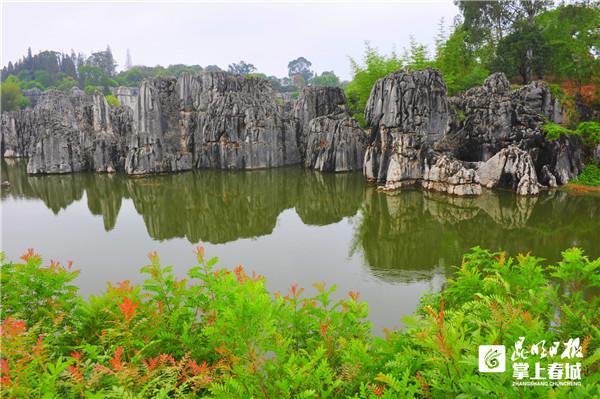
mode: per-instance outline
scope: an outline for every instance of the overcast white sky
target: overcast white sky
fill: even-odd
[[[191,64],[207,65],[216,64],[223,68],[242,59],[255,65],[259,72],[281,76],[287,75],[287,62],[301,55],[312,61],[314,71],[333,70],[344,79],[350,78],[349,56],[360,59],[366,40],[385,54],[396,48],[399,53],[408,45],[409,35],[413,35],[417,41],[429,44],[432,51],[440,17],[444,17],[447,25],[451,24],[458,10],[451,0],[437,1],[412,1],[344,3],[340,2],[238,2],[234,3],[194,2],[181,3],[69,2],[50,2],[40,3],[4,2],[2,6],[2,66],[23,57],[29,45],[34,53],[45,49],[68,52],[72,49],[87,54],[110,46],[120,67],[124,66],[126,50],[130,49],[134,64],[148,65]]]

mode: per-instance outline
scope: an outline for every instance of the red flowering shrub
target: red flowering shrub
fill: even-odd
[[[1,397],[62,398],[252,398],[286,398],[290,397],[339,398],[455,397],[464,392],[498,392],[499,397],[528,396],[534,391],[513,388],[510,378],[492,379],[478,375],[475,354],[480,343],[501,342],[508,344],[519,336],[564,339],[567,334],[581,335],[586,378],[579,387],[537,388],[540,395],[592,397],[598,394],[598,315],[599,298],[586,296],[600,287],[600,260],[591,262],[576,250],[566,251],[561,264],[543,269],[539,259],[523,256],[512,258],[478,249],[467,255],[456,279],[449,282],[444,292],[426,297],[416,317],[405,320],[407,330],[386,333],[386,340],[373,336],[367,320],[368,304],[359,301],[359,292],[348,291],[348,299],[333,301],[334,286],[315,283],[316,295],[304,297],[305,290],[292,283],[289,293],[269,295],[263,278],[239,266],[231,270],[215,269],[216,259],[205,261],[203,247],[196,249],[198,265],[190,269],[186,279],[174,277],[171,267],[162,267],[157,253],[149,254],[150,264],[141,269],[148,279],[140,287],[125,281],[109,286],[102,295],[83,300],[71,284],[78,272],[54,262],[42,267],[42,259],[31,249],[22,257],[23,264],[3,263],[1,267],[2,291],[0,374]],[[556,302],[561,304],[559,321],[553,320]]]

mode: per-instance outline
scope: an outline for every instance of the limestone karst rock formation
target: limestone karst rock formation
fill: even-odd
[[[479,195],[484,188],[507,188],[523,195],[534,195],[543,187],[554,187],[575,178],[582,168],[581,142],[575,137],[563,137],[554,141],[547,140],[540,129],[545,120],[561,121],[560,105],[545,82],[534,82],[512,92],[504,74],[492,74],[483,85],[449,98],[442,74],[432,69],[419,71],[397,71],[377,81],[365,108],[366,132],[347,112],[343,90],[332,87],[304,87],[295,103],[275,94],[267,79],[219,72],[205,72],[195,76],[187,74],[144,81],[139,88],[120,87],[113,90],[121,106],[109,106],[101,94],[87,95],[77,88],[65,93],[52,90],[36,94],[36,106],[24,110],[1,113],[1,156],[6,157],[28,157],[28,172],[32,174],[67,173],[82,171],[110,172],[124,171],[132,176],[206,168],[231,169],[259,169],[298,164],[324,172],[338,172],[362,169],[365,177],[388,191],[415,184],[427,189],[459,195]]]
[[[294,123],[290,115],[284,112],[284,108],[277,103],[274,93],[267,79],[222,73],[203,73],[191,79],[188,86],[182,84],[181,89],[189,94],[186,100],[197,112],[195,120],[194,143],[195,166],[199,168],[254,169],[298,164],[300,160],[295,134]]]
[[[431,69],[409,73],[405,71],[395,72],[378,81],[373,88],[365,109],[365,121],[371,129],[370,143],[365,155],[364,172],[367,179],[383,184],[390,190],[413,184],[423,178],[423,166],[425,155],[425,147],[443,136],[448,120],[448,108],[445,84],[440,73]]]
[[[127,129],[122,126],[114,126],[113,123],[119,121],[118,116],[111,120],[111,114],[120,115],[124,110],[110,108],[103,95],[98,94],[89,96],[78,89],[72,89],[68,95],[62,92],[51,90],[40,96],[35,108],[2,114],[2,152],[4,156],[29,156],[28,172],[34,174],[68,173],[89,170],[101,172],[112,171],[122,167],[124,159],[121,155],[123,139],[120,133],[126,133]]]
[[[458,159],[465,161],[486,162],[503,148],[515,146],[527,152],[530,156],[538,178],[538,182],[543,186],[553,186],[566,183],[577,176],[583,166],[582,161],[581,145],[578,138],[563,136],[554,141],[547,140],[541,129],[546,119],[556,122],[562,121],[558,101],[553,97],[547,85],[542,82],[533,82],[511,93],[509,82],[501,72],[489,76],[482,87],[473,88],[450,100],[452,116],[455,122],[444,139],[438,144],[437,148],[449,150]],[[463,115],[463,120],[456,122],[457,115]]]
[[[295,138],[294,126],[291,120],[276,104],[271,87],[266,80],[218,72],[195,75],[182,74],[179,78],[161,78],[143,82],[137,95],[128,90],[120,89],[116,94],[118,99],[134,109],[134,130],[130,140],[125,169],[128,174],[144,174],[181,171],[195,168],[256,169],[296,164],[300,161]]]
[[[308,127],[306,150],[304,158],[304,167],[326,172],[345,172],[355,170],[361,170],[362,166],[367,139],[365,133],[360,127],[357,121],[344,112],[335,113],[315,118],[310,121]]]
[[[373,88],[365,110],[365,119],[371,130],[371,141],[366,153],[364,165],[364,173],[367,178],[376,182],[389,190],[422,183],[424,187],[460,195],[473,195],[481,192],[475,173],[469,170],[461,162],[437,152],[433,151],[433,145],[442,138],[446,132],[449,118],[447,89],[440,73],[432,69],[412,72],[402,71],[393,73],[378,81]]]
[[[293,108],[293,116],[296,123],[296,134],[298,146],[303,160],[306,148],[309,124],[312,119],[330,114],[337,113],[345,108],[345,97],[343,92],[340,88],[334,87],[316,87],[306,86],[301,91]]]
[[[480,165],[477,170],[479,177],[479,181],[484,187],[491,188],[502,186],[511,189],[520,195],[530,195],[537,194],[539,191],[537,175],[533,163],[529,154],[525,151],[514,146],[510,146],[501,150],[488,160]]]
[[[559,105],[544,82],[535,82],[511,93],[509,82],[503,74],[492,74],[481,86],[469,90],[456,97],[447,98],[445,84],[439,72],[431,69],[413,72],[401,71],[393,73],[378,81],[373,89],[365,110],[365,118],[371,130],[371,136],[364,163],[364,173],[367,179],[375,181],[385,189],[395,189],[410,185],[419,184],[425,188],[460,195],[475,195],[481,193],[482,187],[499,187],[508,188],[522,195],[538,194],[540,186],[554,186],[565,183],[576,176],[582,167],[580,146],[576,138],[561,138],[555,141],[548,141],[540,129],[546,117],[559,122]]]
[[[345,97],[343,91],[336,87],[313,87],[309,86],[303,88],[293,109],[293,113],[296,124],[296,135],[301,157],[306,168],[314,169],[324,172],[342,172],[356,170],[361,170],[366,146],[367,136],[355,119],[350,116],[345,107]]]

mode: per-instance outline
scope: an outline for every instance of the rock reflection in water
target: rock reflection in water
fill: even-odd
[[[576,196],[559,191],[543,193],[536,197],[519,197],[507,192],[485,192],[481,197],[467,198],[413,190],[406,190],[393,195],[380,192],[369,186],[365,191],[365,196],[360,223],[356,227],[353,251],[360,251],[375,274],[386,280],[402,275],[401,271],[408,270],[426,271],[436,267],[446,267],[459,264],[462,255],[468,249],[477,245],[494,250],[505,250],[512,254],[530,251],[536,255],[554,261],[558,259],[561,250],[574,246],[581,246],[590,257],[600,257],[600,198],[589,196]]]
[[[25,174],[25,161],[12,161],[3,163],[2,180],[11,184],[2,190],[2,198],[38,198],[55,214],[85,197],[90,214],[102,216],[105,231],[111,231],[115,226],[123,201],[130,198],[149,235],[154,241],[185,237],[190,243],[205,242],[218,244],[273,234],[280,214],[287,209],[294,209],[304,225],[321,226],[334,224],[349,216],[360,215],[351,222],[355,237],[348,250],[350,257],[359,254],[372,273],[385,281],[427,279],[433,274],[446,273],[451,265],[459,265],[461,255],[471,247],[478,245],[495,250],[505,249],[511,253],[532,251],[536,255],[556,261],[561,250],[574,245],[580,246],[592,257],[600,257],[600,197],[576,196],[559,191],[542,193],[539,197],[519,197],[507,192],[487,192],[476,198],[453,197],[441,194],[412,190],[402,191],[394,195],[378,192],[374,187],[366,185],[360,173],[340,174],[322,174],[297,168],[289,168],[239,172],[205,170],[143,178],[130,178],[120,174],[102,175],[87,173],[36,177]]]
[[[203,170],[184,173],[138,178],[132,178],[119,174],[101,174],[81,173],[68,175],[28,176],[25,171],[25,161],[13,161],[2,169],[2,180],[11,184],[1,195],[22,198],[37,198],[42,200],[55,214],[86,195],[90,213],[103,216],[105,230],[109,231],[114,228],[123,198],[131,198],[136,210],[143,218],[148,233],[153,239],[162,240],[185,237],[191,244],[201,241],[215,244],[271,234],[279,216],[285,209],[294,208],[303,222],[309,225],[325,225],[338,222],[344,218],[356,214],[362,202],[364,185],[360,173],[334,174],[322,174],[297,168],[271,169],[241,172],[231,172],[216,170]]]

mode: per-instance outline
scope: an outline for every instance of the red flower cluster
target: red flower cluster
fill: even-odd
[[[8,359],[2,358],[0,358],[0,384],[5,387],[9,385],[11,381],[9,364]]]
[[[123,369],[124,367],[124,363],[122,358],[123,352],[123,347],[119,346],[116,350],[114,355],[113,356],[110,361],[111,366],[114,371],[119,371]]]
[[[123,303],[118,304],[118,306],[122,314],[125,318],[128,321],[132,321],[131,320],[135,315],[136,308],[139,306],[139,303],[133,302],[127,297],[125,297],[123,301]]]
[[[359,297],[360,297],[360,293],[357,291],[348,291],[348,294],[353,301],[357,302]]]
[[[71,374],[71,378],[80,383],[83,382],[83,374],[79,366],[81,361],[82,355],[80,352],[71,352],[71,357],[75,360],[75,364],[71,365],[68,367]]]
[[[381,397],[385,391],[385,386],[381,385],[372,385],[371,388],[371,390],[376,396]]]
[[[9,316],[4,320],[0,326],[0,333],[3,337],[7,337],[19,335],[26,331],[26,323],[22,320],[18,320],[14,319]]]
[[[27,263],[29,259],[34,257],[38,257],[39,255],[35,253],[33,248],[28,248],[24,255],[23,255],[19,258]]]

